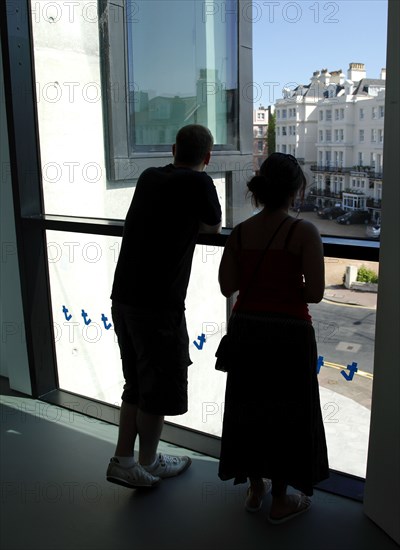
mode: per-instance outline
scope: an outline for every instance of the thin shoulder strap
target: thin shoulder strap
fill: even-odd
[[[285,239],[284,246],[283,248],[286,250],[293,234],[293,232],[297,224],[303,220],[300,219],[296,219],[291,225]]]

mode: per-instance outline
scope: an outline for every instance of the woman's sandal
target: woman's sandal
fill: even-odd
[[[298,502],[296,508],[290,513],[286,515],[279,517],[273,518],[270,513],[267,519],[270,523],[275,524],[281,524],[305,512],[310,509],[311,503],[311,499],[305,495],[299,492],[298,497]]]
[[[271,491],[272,485],[271,480],[267,479],[263,479],[264,485],[264,490],[262,494],[257,497],[254,494],[250,486],[248,487],[247,492],[247,496],[245,502],[245,508],[248,512],[253,513],[258,512],[262,507],[263,502],[263,498]]]

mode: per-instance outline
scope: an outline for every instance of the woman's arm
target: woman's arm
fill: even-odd
[[[239,289],[239,274],[237,253],[238,251],[237,246],[237,238],[236,234],[237,230],[236,227],[232,232],[226,243],[220,265],[219,270],[219,274],[218,276],[221,292],[225,297],[230,297],[233,293]]]
[[[304,298],[307,303],[317,303],[321,301],[323,297],[325,288],[324,255],[322,240],[318,230],[313,224],[303,220],[298,229],[302,231],[300,236],[302,244],[301,248],[302,260],[302,267],[305,281]]]

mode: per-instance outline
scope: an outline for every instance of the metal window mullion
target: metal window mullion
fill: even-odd
[[[33,396],[37,397],[57,387],[56,359],[50,298],[46,240],[44,227],[29,222],[30,216],[41,216],[43,212],[43,197],[41,181],[41,170],[34,67],[30,0],[6,0],[0,7],[1,34],[3,47],[5,93],[12,182],[15,220],[26,341]]]

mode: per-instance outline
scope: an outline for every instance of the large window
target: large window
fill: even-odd
[[[45,209],[29,212],[36,220],[24,220],[25,224],[36,223],[47,239],[47,254],[34,256],[33,269],[40,256],[46,264],[43,281],[49,273],[50,291],[42,293],[45,301],[50,294],[52,323],[59,389],[113,405],[119,402],[122,386],[119,353],[112,326],[109,298],[122,227],[113,221],[92,221],[86,218],[124,219],[140,172],[151,164],[165,164],[171,160],[170,149],[176,130],[184,124],[197,121],[210,127],[216,139],[216,150],[208,169],[215,182],[224,211],[223,225],[229,228],[255,212],[246,194],[246,183],[255,170],[252,160],[253,139],[251,109],[246,93],[250,81],[240,80],[241,71],[251,78],[251,39],[237,29],[250,19],[237,2],[161,1],[112,2],[113,10],[93,11],[94,2],[82,0],[71,27],[67,2],[56,3],[62,12],[51,13],[56,1],[37,12],[32,21],[33,31],[42,180]],[[298,214],[316,224],[327,242],[334,240],[338,255],[349,260],[327,260],[329,269],[340,264],[337,280],[328,284],[325,302],[312,308],[319,346],[319,376],[324,419],[330,445],[337,450],[343,442],[351,444],[352,434],[359,430],[357,463],[344,462],[344,454],[331,456],[331,468],[364,476],[373,370],[372,364],[375,317],[374,307],[349,307],[333,303],[342,290],[347,267],[356,264],[352,252],[358,257],[376,258],[377,243],[369,243],[366,223],[342,224],[311,211]],[[190,413],[172,422],[206,434],[220,435],[225,376],[213,370],[215,350],[226,328],[227,308],[217,284],[217,271],[225,238],[207,236],[211,241],[198,239],[186,306],[193,364],[190,370]],[[290,152],[300,158],[309,183],[307,196],[321,206],[344,206],[346,210],[365,209],[369,197],[357,192],[372,189],[375,194],[369,208],[379,220],[382,180],[373,183],[378,175],[357,170],[356,161],[362,162],[362,151],[349,157],[347,142],[361,134],[347,135],[344,151],[331,151],[328,144],[316,148],[317,137],[323,141],[317,110],[312,114],[313,134],[289,126],[289,135],[296,133],[296,144],[276,143],[282,152]],[[343,140],[343,129],[325,131],[326,140]],[[43,213],[77,217],[55,221],[51,218],[38,220]],[[202,350],[193,344],[203,332],[207,338]],[[382,170],[383,156],[377,153],[376,169]],[[288,111],[282,108],[282,119],[287,119]],[[326,118],[332,119],[332,110],[326,110]],[[24,253],[37,250],[26,245]],[[352,364],[358,365],[350,379]],[[37,151],[33,145],[25,151]]]

